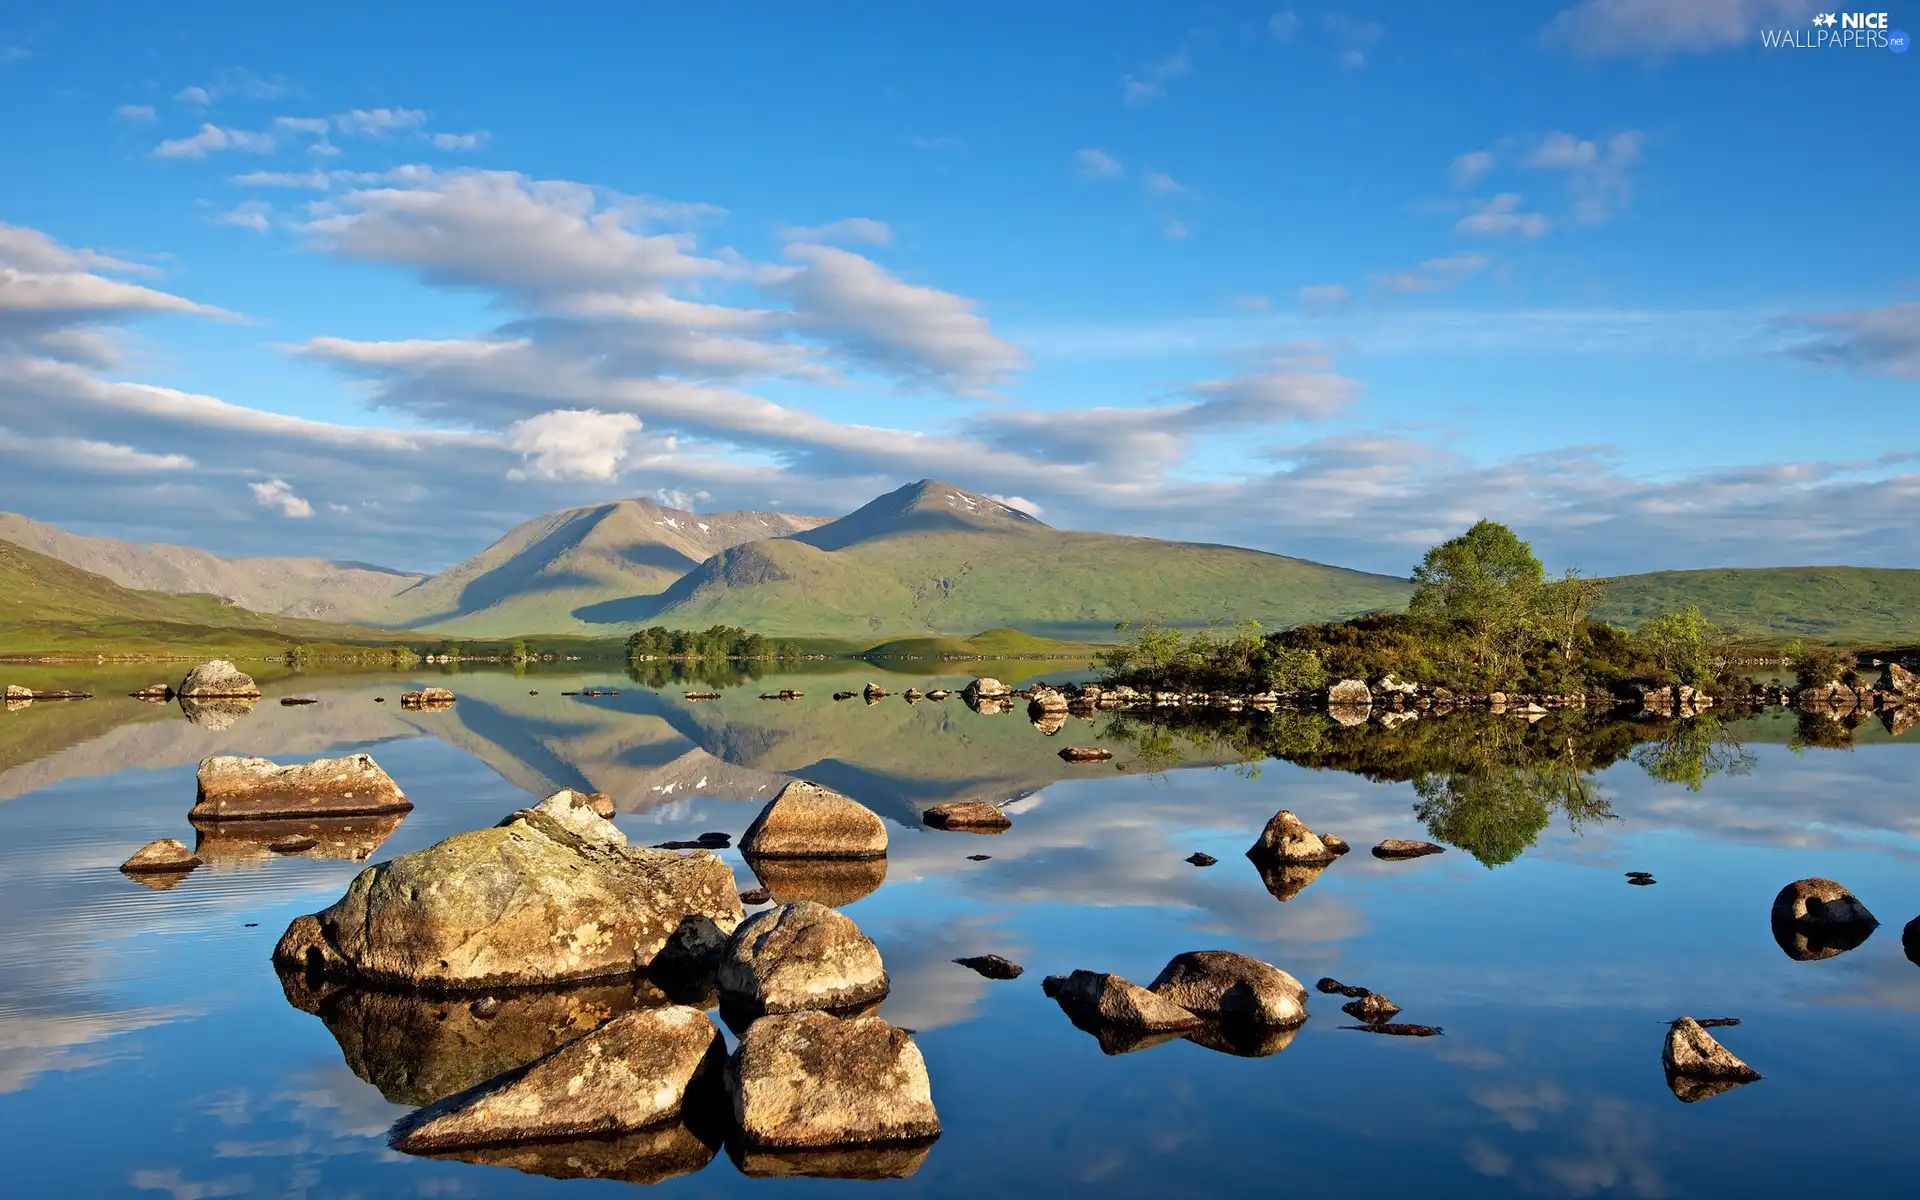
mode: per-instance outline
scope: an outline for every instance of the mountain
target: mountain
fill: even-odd
[[[128,589],[217,596],[255,612],[338,621],[372,620],[384,603],[420,580],[421,576],[366,565],[313,558],[225,558],[194,548],[161,544],[142,544],[80,536],[17,514],[0,512],[0,539],[103,577]]]
[[[1791,639],[1875,646],[1920,643],[1920,570],[1848,567],[1783,567],[1775,568],[1725,568],[1647,573],[1610,579],[1594,613],[1597,617],[1630,627],[1659,614],[1692,605],[1729,635],[1779,642]]]
[[[356,641],[383,636],[375,632],[343,625],[256,612],[226,602],[222,597],[127,589],[110,579],[7,541],[0,541],[0,652],[87,650],[149,651],[162,645],[208,647],[279,647],[302,641]]]
[[[869,638],[923,634],[968,634],[1000,625],[1052,636],[1111,636],[1114,623],[1148,618],[1188,624],[1253,617],[1275,627],[1404,605],[1410,582],[1231,546],[1058,530],[1006,504],[940,482],[924,480],[878,498],[850,515],[790,537],[751,541],[711,557],[658,596],[602,610],[605,615],[684,626],[731,623],[776,636],[818,635]]]
[[[543,514],[516,527],[483,552],[438,575],[416,581],[377,609],[377,622],[463,636],[502,636],[526,633],[609,633],[636,596],[660,594],[705,560],[743,543],[798,533],[823,525],[830,518],[745,510],[701,515],[661,506],[647,499],[629,499]]]

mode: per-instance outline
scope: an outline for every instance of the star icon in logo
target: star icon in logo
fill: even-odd
[[[1837,19],[1834,13],[1824,13],[1816,15],[1812,20],[1812,24],[1816,26],[1831,27],[1837,24]]]

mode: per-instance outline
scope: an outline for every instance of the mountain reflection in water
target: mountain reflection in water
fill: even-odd
[[[128,699],[153,669],[35,670],[32,685],[84,687],[96,700],[0,713],[0,1117],[12,1132],[14,1194],[545,1194],[595,1177],[706,1195],[874,1185],[967,1195],[1059,1191],[1218,1194],[1288,1183],[1363,1193],[1771,1194],[1798,1189],[1899,1192],[1912,1168],[1904,1115],[1920,1105],[1912,1027],[1920,983],[1900,929],[1920,911],[1920,809],[1911,804],[1912,733],[1879,716],[1711,711],[1685,720],[1555,710],[1536,720],[1482,712],[1346,725],[1308,713],[1073,714],[1049,737],[1017,701],[998,716],[899,693],[961,687],[976,671],[1014,682],[1075,677],[1063,664],[922,663],[916,674],[822,662],[788,673],[646,667],[634,676],[551,669],[275,676],[250,710],[211,714]],[[519,1065],[617,1013],[670,998],[648,982],[440,997],[323,986],[273,973],[268,953],[291,917],[331,904],[363,866],[487,824],[560,787],[610,794],[627,835],[642,844],[741,829],[793,778],[841,789],[889,821],[886,860],[754,863],[722,850],[740,886],[840,905],[879,946],[893,985],[878,1015],[917,1032],[945,1131],[935,1144],[775,1156],[727,1143],[724,1113],[630,1135],[413,1158],[387,1149],[386,1128],[405,1112]],[[1175,952],[1233,948],[1311,981],[1326,974],[1378,989],[1441,1037],[1354,1037],[1334,997],[1312,996],[1305,1025],[1267,1032],[1208,1027],[1165,1039],[1082,1033],[1040,992],[1039,979],[1083,967],[1146,983]],[[417,805],[405,818],[192,826],[193,768],[208,754],[258,754],[281,761],[370,752]],[[1742,1017],[1736,1049],[1764,1078],[1738,1089],[1667,1078],[1659,1057],[1667,1022],[1684,1014]],[[1769,927],[1768,906],[1781,885],[1809,875],[1840,879],[1891,928],[1863,940]],[[1254,864],[1243,853],[1280,807],[1355,849],[1329,864]],[[133,849],[162,836],[193,844],[207,865],[156,890],[116,871]],[[990,841],[923,826],[927,806],[971,799],[1003,806],[1014,826]],[[1382,838],[1431,839],[1448,853],[1395,863],[1365,853]],[[1024,965],[1021,979],[991,981],[949,960],[992,952]],[[449,686],[460,700],[444,712],[402,711],[400,691]],[[877,703],[831,701],[873,680],[895,694]],[[1063,763],[1061,746],[1104,747],[1111,762]]]

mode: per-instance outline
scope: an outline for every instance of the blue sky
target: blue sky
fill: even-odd
[[[1840,562],[1914,566],[1920,287],[1913,232],[1920,164],[1911,150],[1920,58],[1885,47],[1763,50],[1762,28],[1808,31],[1817,7],[1783,0],[1560,0],[1454,8],[1428,4],[692,5],[322,9],[13,5],[0,25],[0,481],[0,506],[90,534],[189,543],[231,554],[309,553],[436,569],[544,509],[641,494],[696,507],[838,512],[923,475],[1022,502],[1061,526],[1224,541],[1403,573],[1423,546],[1484,515],[1512,522],[1557,564],[1610,572],[1681,566]]]

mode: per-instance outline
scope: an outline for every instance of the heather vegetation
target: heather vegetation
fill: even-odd
[[[1498,522],[1481,521],[1463,534],[1430,549],[1414,573],[1415,592],[1406,613],[1380,612],[1344,621],[1267,632],[1257,624],[1187,633],[1152,622],[1138,626],[1103,658],[1109,681],[1162,690],[1303,693],[1347,677],[1371,682],[1389,674],[1414,683],[1468,692],[1563,693],[1594,690],[1617,691],[1636,681],[1709,688],[1716,682],[1714,660],[1722,635],[1692,606],[1649,618],[1634,632],[1594,619],[1591,612],[1603,585],[1571,569],[1551,579],[1528,544]]]

